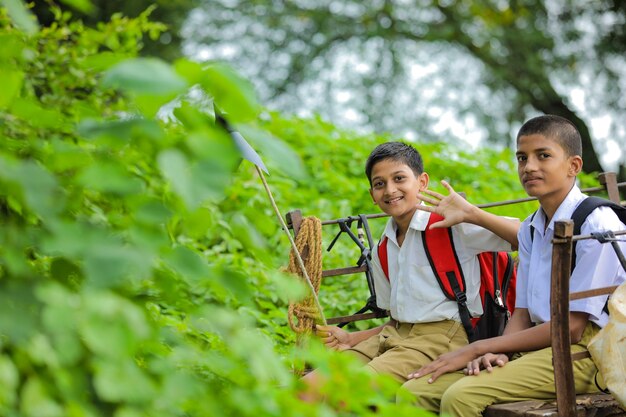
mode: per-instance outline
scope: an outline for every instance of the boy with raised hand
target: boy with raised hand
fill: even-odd
[[[582,167],[582,148],[580,135],[572,123],[558,116],[546,115],[531,119],[522,126],[517,137],[518,176],[528,195],[536,197],[541,205],[538,212],[524,221],[519,231],[519,260],[516,295],[516,308],[502,336],[478,341],[443,355],[408,375],[412,379],[404,386],[416,396],[418,405],[435,412],[458,417],[480,416],[486,407],[495,403],[540,399],[555,399],[555,392],[550,333],[550,292],[552,241],[555,221],[571,218],[573,211],[586,197],[577,186],[575,180]],[[595,240],[582,240],[576,244],[576,263],[570,279],[570,291],[575,292],[623,283],[626,276],[610,246],[601,244]],[[607,296],[570,301],[570,330],[573,352],[583,351],[594,334],[607,323],[608,317],[604,308]],[[446,197],[426,191],[422,199],[432,204],[427,210],[440,213],[450,221],[465,221],[465,215],[477,211],[453,193]],[[609,207],[600,207],[593,211],[582,225],[581,234],[605,230],[623,230],[625,227]],[[599,391],[594,381],[598,369],[590,358],[573,363],[576,393],[590,393]]]
[[[389,311],[391,319],[388,323],[372,329],[350,333],[336,326],[317,326],[316,332],[328,347],[346,351],[362,360],[372,372],[391,375],[401,383],[407,382],[408,374],[443,353],[468,344],[468,337],[460,320],[457,302],[447,298],[440,287],[424,250],[422,236],[431,214],[416,209],[421,203],[419,195],[427,190],[430,176],[424,171],[422,157],[412,146],[398,142],[389,142],[377,146],[368,157],[365,171],[370,184],[370,193],[374,203],[391,216],[385,228],[389,279],[385,276],[377,252],[373,250],[372,269],[378,307]],[[518,220],[504,218],[483,212],[492,231],[472,224],[458,224],[452,227],[453,239],[466,281],[467,304],[472,315],[477,316],[483,312],[479,294],[480,269],[476,254],[487,251],[508,251],[517,246]],[[300,397],[306,400],[317,399],[317,389],[321,382],[317,371],[305,375],[304,380],[311,389]]]

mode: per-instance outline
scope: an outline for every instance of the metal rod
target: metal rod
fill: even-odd
[[[526,202],[535,201],[537,197],[526,197],[524,198],[506,200],[498,202],[477,204],[476,207],[481,208],[489,208],[514,204]],[[359,220],[359,216],[350,216],[345,218],[322,221],[322,225],[327,225],[336,224],[342,221],[354,221]],[[605,187],[601,186],[589,187],[581,190],[581,192],[586,193],[602,191],[606,191]],[[364,215],[365,218],[369,219],[389,217],[389,215],[382,213],[378,213],[374,214],[368,214]],[[617,183],[617,188],[626,187],[626,182]]]
[[[288,237],[291,245],[295,253],[296,258],[305,278],[310,290],[316,306],[319,312],[321,321],[324,325],[328,325],[326,319],[313,285],[306,269],[304,263],[293,238],[276,204],[271,191],[263,173],[259,166],[255,165],[257,171],[262,180],[263,184],[268,195],[272,206],[281,224],[282,228]]]

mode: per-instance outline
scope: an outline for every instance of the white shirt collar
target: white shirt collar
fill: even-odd
[[[409,224],[409,228],[418,231],[424,231],[428,223],[430,217],[430,213],[420,210],[416,210]],[[392,217],[388,222],[385,229],[384,234],[387,238],[391,240],[397,244],[396,235],[397,237],[397,224]]]
[[[572,214],[581,201],[584,197],[579,187],[575,184],[574,185],[563,201],[559,206],[547,227],[545,227],[546,215],[541,207],[531,222],[531,226],[542,235],[544,235],[545,231],[554,229],[554,223],[559,220],[565,220],[570,219]]]

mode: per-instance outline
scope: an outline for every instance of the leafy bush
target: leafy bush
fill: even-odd
[[[171,65],[157,59],[135,57],[144,35],[158,36],[163,27],[148,20],[148,12],[133,20],[117,15],[92,30],[55,9],[56,24],[38,30],[21,2],[11,1],[9,10],[0,8],[0,252],[0,416],[245,416],[370,415],[375,404],[378,415],[421,415],[412,407],[390,403],[396,385],[385,378],[377,378],[376,390],[360,366],[322,348],[316,341],[299,346],[286,321],[287,302],[307,293],[301,284],[279,270],[287,263],[288,241],[278,225],[255,167],[241,160],[239,151],[208,109],[206,101],[218,103],[230,122],[258,149],[270,170],[268,181],[282,212],[300,207],[305,214],[328,218],[373,211],[362,166],[372,147],[391,138],[346,133],[319,119],[303,120],[263,111],[248,82],[220,63],[203,66],[182,59]],[[476,202],[521,196],[510,152],[482,150],[470,155],[446,144],[419,144],[432,179],[446,179]],[[346,314],[360,307],[367,295],[362,276],[330,280],[320,295],[328,314]],[[307,406],[296,399],[300,384],[297,375],[304,362],[318,367],[329,376],[328,403]],[[357,259],[355,248],[345,240],[324,261],[342,266]],[[159,112],[166,103],[172,112],[169,118]],[[374,235],[379,235],[384,221],[376,222]],[[324,237],[326,245],[336,232],[330,231]]]
[[[158,60],[135,57],[144,33],[158,35],[161,25],[149,22],[145,14],[134,20],[116,16],[93,31],[55,9],[56,24],[38,30],[21,3],[9,1],[11,20],[5,8],[0,9],[2,52],[0,59],[0,194],[1,223],[0,232],[0,416],[275,415],[335,415],[330,405],[308,406],[297,401],[298,379],[291,367],[305,359],[315,365],[335,357],[336,384],[350,385],[359,368],[316,346],[303,357],[292,344],[278,355],[273,338],[295,339],[284,326],[285,302],[303,292],[298,284],[277,270],[278,261],[269,245],[277,227],[267,221],[256,228],[258,213],[228,208],[241,188],[230,186],[240,155],[227,134],[215,125],[213,118],[184,94],[192,86],[219,102],[231,121],[262,136],[265,130],[255,122],[259,108],[248,85],[229,69],[218,64],[205,67],[183,60],[170,65]],[[355,400],[343,410],[364,410],[372,400],[382,403],[393,395],[391,385],[383,382],[373,400],[364,387],[354,390]],[[162,105],[179,96],[174,123],[154,117]],[[298,156],[283,172],[288,176],[302,175]],[[257,186],[251,207],[264,202]]]

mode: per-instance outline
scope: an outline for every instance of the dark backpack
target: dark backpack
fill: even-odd
[[[466,302],[465,281],[462,269],[455,250],[452,235],[452,230],[448,228],[429,229],[430,225],[444,218],[436,213],[431,213],[428,224],[422,234],[424,248],[430,264],[441,288],[446,297],[457,302],[461,320],[470,341],[488,338],[501,335],[508,320],[513,311],[515,303],[515,294],[516,272],[511,255],[506,252],[484,252],[477,255],[480,266],[481,283],[479,292],[483,308],[483,316],[476,318],[471,318]],[[389,279],[387,249],[387,239],[385,236],[378,245],[378,255],[385,276]]]
[[[599,207],[610,207],[622,222],[626,225],[626,208],[612,201],[599,197],[591,196],[584,199],[574,211],[571,217],[574,223],[573,235],[580,235],[582,226],[591,212],[592,212]],[[572,241],[572,259],[570,271],[573,271],[576,263],[576,245],[577,241]],[[530,229],[530,237],[532,242],[534,238],[534,232],[535,228],[531,224]],[[537,211],[531,216],[531,221],[537,213]]]

